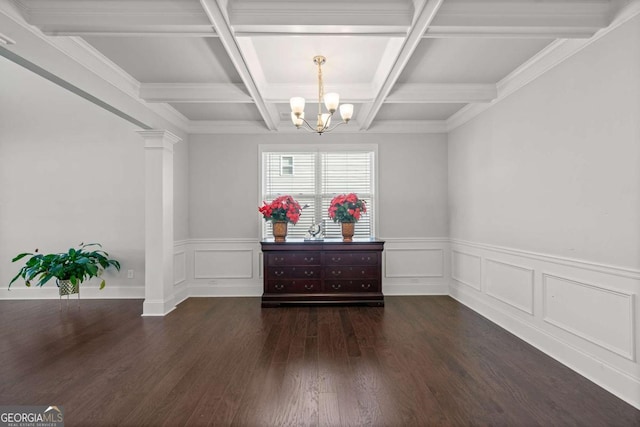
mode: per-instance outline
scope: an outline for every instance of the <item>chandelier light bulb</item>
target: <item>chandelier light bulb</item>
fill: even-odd
[[[290,100],[290,105],[293,113],[297,116],[304,113],[305,101],[305,99],[301,97],[292,97]]]
[[[294,125],[298,128],[303,124],[304,120],[304,112],[303,112],[299,115],[297,115],[293,112],[291,112],[291,119]]]
[[[342,104],[344,105],[340,105],[340,113],[343,120],[343,121],[348,122],[352,117],[354,108],[353,104]]]
[[[328,93],[324,95],[324,100],[325,106],[330,113],[332,114],[337,110],[339,103],[339,94],[337,93]]]

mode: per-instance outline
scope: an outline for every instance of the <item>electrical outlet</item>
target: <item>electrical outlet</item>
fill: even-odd
[[[129,279],[133,279],[134,277],[134,271],[133,269],[129,269],[128,271],[127,269],[127,278]]]

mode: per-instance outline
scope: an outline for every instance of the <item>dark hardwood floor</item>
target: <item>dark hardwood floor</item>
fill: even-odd
[[[260,309],[260,298],[191,298],[164,318],[141,318],[141,300],[83,300],[79,308],[73,303],[59,311],[57,301],[0,301],[0,405],[63,405],[66,426],[123,426],[236,425],[241,426],[362,425],[383,426],[476,425],[528,426],[533,425],[640,426],[640,412],[552,359],[448,297],[386,297],[386,307],[309,307]]]

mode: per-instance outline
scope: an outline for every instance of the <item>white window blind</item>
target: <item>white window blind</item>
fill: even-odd
[[[341,237],[340,224],[332,221],[328,216],[328,210],[331,199],[338,194],[355,193],[367,202],[367,214],[363,215],[355,227],[355,237],[374,237],[373,220],[375,216],[374,208],[375,156],[373,151],[317,151],[275,152],[263,151],[262,156],[262,199],[268,203],[280,195],[292,195],[302,206],[309,205],[303,211],[299,221],[296,225],[289,224],[288,236],[295,238],[303,238],[313,220],[319,224],[324,221],[326,227],[325,237]],[[293,158],[292,175],[281,174],[281,160],[284,156]],[[272,237],[272,226],[270,221],[263,221],[263,237]]]

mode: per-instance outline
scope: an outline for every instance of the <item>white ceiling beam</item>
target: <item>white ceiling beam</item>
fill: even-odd
[[[15,44],[15,41],[7,36],[4,35],[0,33],[0,44],[3,45],[8,45]]]
[[[384,103],[404,103],[411,104],[434,103],[477,103],[490,102],[497,97],[497,89],[495,84],[397,84],[386,99]]]
[[[305,98],[307,105],[312,105],[318,102],[318,86],[316,82],[315,84],[269,84],[264,87],[264,98],[266,102],[275,103],[289,103],[291,96],[299,96]],[[340,94],[340,103],[354,103],[371,102],[374,96],[374,90],[371,84],[342,84],[339,83],[331,85],[331,91]]]
[[[182,1],[162,0],[154,1],[151,8],[148,1],[134,0],[88,1],[51,0],[16,0],[27,21],[48,35],[59,36],[175,36],[212,37],[216,35],[206,15],[197,1]]]
[[[216,0],[200,0],[201,3],[210,21],[218,34],[220,39],[236,70],[240,76],[264,121],[266,126],[270,130],[275,130],[279,121],[278,114],[274,107],[267,106],[251,74],[228,24],[219,5]]]
[[[61,38],[51,39],[24,20],[22,8],[17,9],[7,0],[0,0],[0,28],[16,43],[0,45],[0,55],[9,60],[31,71],[68,91],[141,128],[160,127],[171,131],[182,137],[186,135],[183,130],[184,124],[179,116],[149,106],[139,99],[128,84],[118,84],[123,81],[110,70],[106,70],[88,54],[84,47],[75,42],[73,38]]]
[[[254,103],[251,97],[246,91],[244,84],[194,83],[141,83],[139,95],[144,101],[152,103]]]
[[[444,0],[428,0],[417,17],[393,66],[377,94],[367,114],[361,122],[361,129],[366,130],[370,127],[383,104],[405,67],[416,48],[420,42],[423,35],[433,20]]]
[[[368,2],[364,8],[361,2],[346,2],[342,0],[329,0],[321,2],[301,1],[247,1],[240,0],[231,2],[228,9],[231,25],[236,35],[279,33],[284,34],[337,34],[388,33],[406,35],[413,15],[413,5],[409,2],[393,0]]]
[[[612,5],[608,0],[584,1],[571,1],[561,0],[550,2],[542,2],[538,0],[530,0],[523,2],[471,1],[461,2],[445,2],[424,35],[425,38],[485,37],[504,38],[589,38],[597,31],[611,23]]]

